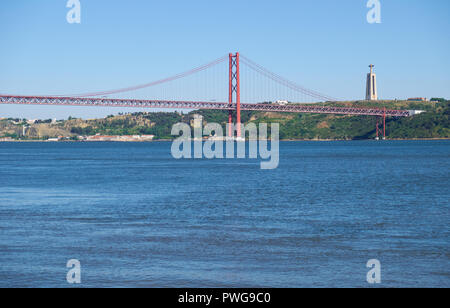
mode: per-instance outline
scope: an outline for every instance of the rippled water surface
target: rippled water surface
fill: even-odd
[[[0,287],[66,287],[66,264],[69,259],[81,260],[83,287],[366,287],[367,260],[379,259],[382,265],[382,286],[433,287],[450,287],[450,191],[450,141],[385,142],[335,142],[319,143],[299,142],[281,143],[280,167],[275,170],[260,170],[258,160],[174,160],[170,154],[171,143],[0,143]]]

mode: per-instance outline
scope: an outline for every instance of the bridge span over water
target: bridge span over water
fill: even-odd
[[[207,64],[177,75],[146,84],[113,90],[72,95],[32,96],[0,94],[0,104],[68,106],[113,107],[142,108],[184,109],[197,110],[222,110],[228,113],[228,122],[232,125],[234,115],[236,124],[241,124],[241,111],[256,111],[298,113],[305,113],[373,116],[378,117],[376,130],[378,136],[380,118],[383,125],[383,132],[385,136],[386,117],[407,117],[415,115],[419,111],[407,110],[395,110],[384,108],[372,108],[340,107],[327,104],[314,104],[286,103],[264,103],[260,102],[271,102],[273,97],[293,98],[291,102],[299,102],[301,98],[321,102],[339,101],[331,97],[298,85],[272,72],[238,53],[230,54]],[[206,93],[211,89],[218,86],[214,82],[214,76],[219,74],[213,69],[223,63],[228,63],[226,73],[227,101],[175,99],[143,99],[111,98],[107,96],[146,89],[156,88],[181,81],[204,72],[206,77],[204,81],[196,79],[194,84],[189,84],[178,88],[182,98],[184,93],[191,93],[193,88],[199,92]],[[247,67],[245,83],[245,91],[241,93],[242,67]],[[242,93],[257,93],[253,96],[247,95],[248,102],[242,98]],[[263,81],[263,86],[258,88],[252,88],[252,84],[260,82]],[[163,94],[168,96],[174,96],[173,88],[168,92]],[[240,125],[238,125],[237,137],[241,137]],[[268,98],[258,96],[260,92]],[[225,87],[222,82],[222,91]],[[208,71],[213,70],[213,75]],[[222,79],[224,74],[220,72]],[[271,85],[275,85],[272,89]],[[253,98],[254,102],[250,102]]]

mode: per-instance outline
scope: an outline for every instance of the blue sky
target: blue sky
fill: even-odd
[[[381,98],[403,98],[419,96],[450,97],[449,20],[450,4],[449,0],[381,0],[382,24],[369,24],[366,20],[366,0],[280,0],[276,1],[256,0],[200,0],[158,1],[140,0],[128,1],[80,0],[82,8],[81,24],[68,24],[66,20],[66,0],[2,0],[0,6],[0,93],[27,95],[64,94],[113,89],[148,82],[177,73],[208,62],[232,51],[238,51],[273,71],[309,88],[343,99],[363,99],[365,91],[365,77],[370,63],[375,63],[378,77],[379,94]],[[11,116],[31,118],[64,118],[70,115],[88,118],[120,112],[125,110],[102,108],[24,106],[5,106],[0,106],[0,117]]]

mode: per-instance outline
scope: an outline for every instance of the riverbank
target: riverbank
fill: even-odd
[[[226,131],[225,125],[228,121],[228,116],[226,112],[214,110],[197,110],[185,114],[174,112],[141,112],[129,114],[112,115],[105,118],[85,120],[84,119],[50,120],[0,119],[0,138],[35,140],[45,140],[49,139],[66,140],[105,139],[103,141],[117,141],[112,139],[134,139],[138,136],[158,140],[172,140],[172,129],[176,123],[184,123],[192,127],[196,118],[203,117],[203,125],[210,123],[218,123]],[[377,118],[373,116],[355,116],[328,114],[308,114],[242,111],[242,123],[246,125],[251,124],[259,125],[266,122],[269,126],[273,123],[279,124],[279,139],[286,141],[323,141],[346,140],[366,140],[375,139]],[[437,140],[450,138],[450,101],[444,101],[439,103],[384,102],[377,102],[378,107],[389,106],[391,108],[425,110],[422,114],[404,118],[387,117],[386,122],[386,134],[388,139],[394,140]],[[369,102],[346,102],[346,106],[362,107]],[[326,103],[331,106],[340,106],[342,103]],[[121,142],[131,140],[116,140]]]
[[[72,140],[58,141],[36,140],[18,140],[0,141],[0,145],[2,143],[107,143],[146,143],[169,142],[173,142],[173,140],[161,139],[162,140],[142,141],[78,141]],[[281,139],[280,142],[335,142],[366,141],[378,141],[374,139],[353,139],[355,140],[347,139]],[[422,138],[406,139],[392,138],[394,139],[378,140],[381,141],[441,141],[450,140],[450,138]],[[246,142],[255,141],[253,140],[246,140]]]

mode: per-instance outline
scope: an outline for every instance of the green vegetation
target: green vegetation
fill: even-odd
[[[191,124],[195,114],[202,115],[205,122],[222,123],[224,130],[228,119],[228,112],[211,110],[199,110],[186,114],[162,112],[148,113],[120,114],[102,119],[90,120],[83,120],[70,117],[68,120],[52,124],[50,120],[38,121],[34,124],[28,125],[25,136],[22,136],[22,127],[25,122],[20,119],[1,119],[0,124],[0,136],[33,140],[37,140],[62,136],[75,141],[78,136],[107,135],[155,135],[156,140],[172,139],[171,132],[172,126],[179,122]],[[287,140],[358,140],[375,138],[375,130],[376,118],[368,116],[357,116],[260,112],[248,112],[244,111],[241,118],[243,123],[280,123],[280,138]],[[408,118],[387,118],[386,127],[387,136],[391,139],[417,139],[450,138],[450,101],[433,98],[434,102],[416,102],[394,101],[369,102],[365,101],[330,103],[322,103],[326,105],[353,107],[368,107],[415,110],[425,110],[425,113]]]
[[[438,102],[445,103],[446,100],[443,98],[431,98],[431,100],[429,101],[434,102]]]
[[[352,116],[313,114],[293,114],[250,112],[242,112],[242,120],[245,124],[250,121],[256,124],[261,123],[280,123],[280,139],[315,140],[356,140],[373,139],[376,135],[376,118],[368,116]],[[397,139],[417,139],[450,138],[449,107],[450,102],[445,100],[439,103],[425,102],[387,101],[375,102],[362,101],[350,102],[328,103],[324,104],[345,107],[363,107],[418,110],[425,110],[425,113],[409,118],[388,118],[386,124],[386,130],[388,138]],[[219,111],[202,111],[196,113],[203,115],[207,122],[227,123],[227,114]]]
[[[46,120],[38,120],[34,123],[37,124],[48,124],[52,123],[52,119],[48,119]]]
[[[387,127],[387,133],[389,138],[408,139],[413,139],[418,138],[422,139],[435,138],[450,138],[450,100],[437,104],[434,110],[409,118],[405,118],[389,121]]]
[[[361,116],[310,115],[308,114],[295,115],[294,119],[288,121],[281,127],[280,138],[285,139],[330,139],[349,140],[370,139],[375,138],[376,132],[376,121],[375,117]],[[425,113],[408,118],[387,118],[386,127],[387,137],[393,139],[421,139],[444,138],[450,138],[450,124],[449,120],[450,106],[450,102],[446,101],[439,103],[418,103],[392,102],[389,107],[389,102],[381,103],[377,106],[375,102],[368,104],[365,102],[354,102],[352,106],[380,107],[386,107],[398,109],[426,110]]]
[[[15,133],[5,133],[1,135],[0,134],[0,138],[5,138],[5,137],[9,138],[8,137],[13,139],[17,139],[20,137]]]
[[[140,133],[142,134],[151,135],[155,135],[155,139],[172,139],[171,132],[173,125],[180,122],[184,120],[186,123],[186,119],[182,115],[175,113],[149,113],[142,116],[153,124],[151,127],[140,127]]]
[[[154,135],[159,139],[171,139],[171,130],[173,125],[183,120],[180,114],[174,113],[135,113],[130,115],[108,116],[106,119],[94,120],[84,122],[76,121],[79,125],[72,126],[70,129],[71,134],[89,136],[97,134],[106,135]]]

